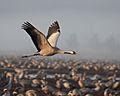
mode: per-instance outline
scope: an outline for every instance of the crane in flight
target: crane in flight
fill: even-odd
[[[74,51],[68,51],[62,50],[57,47],[56,47],[58,39],[58,36],[59,38],[61,32],[60,31],[60,27],[58,23],[58,21],[54,21],[56,22],[53,22],[50,26],[48,30],[48,33],[46,37],[45,36],[43,33],[36,28],[30,23],[28,22],[24,22],[21,27],[28,33],[32,40],[34,44],[37,49],[37,52],[31,55],[27,56],[21,56],[24,57],[29,57],[38,55],[43,56],[51,56],[57,54],[69,54],[74,55],[77,53]]]

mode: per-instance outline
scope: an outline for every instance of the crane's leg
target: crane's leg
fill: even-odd
[[[22,58],[25,58],[35,56],[39,55],[40,54],[36,53],[31,55],[22,56]]]

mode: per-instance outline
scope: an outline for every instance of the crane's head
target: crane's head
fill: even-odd
[[[68,54],[75,55],[77,53],[74,51],[64,51],[64,54]]]

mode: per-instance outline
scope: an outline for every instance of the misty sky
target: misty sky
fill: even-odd
[[[40,30],[46,34],[49,26],[54,20],[58,20],[60,24],[61,28],[61,35],[59,39],[58,44],[59,47],[64,49],[75,50],[79,52],[80,52],[81,56],[97,57],[108,57],[113,58],[120,57],[120,4],[120,0],[66,0],[18,0],[20,1],[14,0],[0,0],[0,29],[1,27],[0,34],[1,32],[0,39],[0,51],[1,53],[8,52],[18,53],[26,51],[26,53],[32,53],[36,51],[36,49],[31,40],[29,36],[25,32],[25,31],[21,29],[21,26],[23,22],[28,21],[32,23],[34,25]]]

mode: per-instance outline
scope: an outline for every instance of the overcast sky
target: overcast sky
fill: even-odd
[[[0,39],[0,51],[1,53],[8,52],[19,53],[23,51],[26,51],[26,53],[32,53],[36,51],[36,49],[31,40],[29,36],[25,32],[25,31],[21,29],[21,26],[24,21],[29,21],[45,34],[47,34],[47,31],[49,26],[54,20],[58,20],[60,24],[61,28],[61,35],[59,39],[58,44],[59,47],[64,49],[75,50],[81,53],[81,56],[98,57],[106,57],[115,58],[120,57],[120,4],[120,0],[66,0],[18,0],[20,1],[14,0],[0,0],[0,29],[1,27],[0,34],[1,32]]]

